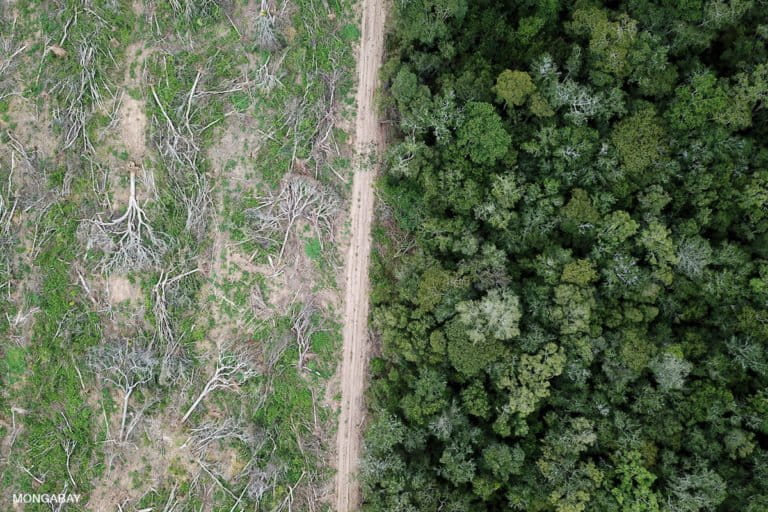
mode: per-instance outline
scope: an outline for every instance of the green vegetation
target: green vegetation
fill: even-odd
[[[704,0],[686,2],[517,0],[418,0],[396,3],[385,71],[386,96],[382,106],[398,128],[397,142],[387,151],[380,187],[388,215],[381,218],[373,264],[373,324],[380,334],[383,355],[373,361],[370,397],[373,417],[367,431],[363,478],[366,511],[396,511],[749,511],[768,511],[768,337],[766,307],[768,268],[768,109],[768,45],[764,2]]]

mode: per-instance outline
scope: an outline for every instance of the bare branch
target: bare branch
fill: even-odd
[[[239,424],[233,418],[228,418],[221,423],[209,420],[191,429],[190,435],[182,447],[188,447],[195,458],[203,458],[211,447],[217,442],[230,440],[237,440],[243,443],[251,449],[256,439],[252,432],[246,431],[244,427]]]
[[[175,293],[178,284],[182,279],[199,271],[197,268],[171,278],[165,271],[161,271],[159,278],[153,289],[153,310],[155,321],[156,337],[164,348],[160,369],[159,382],[164,385],[177,382],[184,374],[184,370],[188,363],[188,358],[181,343],[181,337],[177,337],[171,319],[168,308],[168,295]]]
[[[331,237],[333,233],[332,227],[334,218],[339,208],[338,198],[315,180],[294,174],[286,177],[283,181],[279,191],[261,199],[261,205],[245,210],[246,216],[251,220],[254,239],[266,245],[276,243],[275,236],[281,237],[278,264],[282,259],[290,233],[296,222],[302,218],[310,222],[319,234]]]
[[[181,423],[185,422],[207,396],[214,391],[219,389],[236,390],[247,381],[256,376],[257,372],[253,369],[252,356],[246,347],[234,348],[226,347],[220,347],[214,372],[205,384],[199,395],[181,419]]]
[[[145,345],[141,341],[135,342],[124,339],[117,339],[108,344],[97,347],[89,354],[88,363],[91,368],[101,376],[104,381],[108,382],[121,392],[123,396],[120,431],[118,441],[123,442],[127,440],[126,427],[130,398],[135,390],[151,381],[154,377],[158,362],[154,353],[150,347]]]
[[[295,337],[297,345],[298,351],[297,370],[303,371],[305,366],[307,356],[311,348],[311,339],[313,335],[318,330],[313,320],[317,309],[314,302],[314,297],[310,296],[304,303],[301,308],[296,311],[293,316],[291,329]]]

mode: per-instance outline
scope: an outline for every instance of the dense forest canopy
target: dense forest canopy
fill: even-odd
[[[768,511],[768,108],[768,2],[757,0],[631,0],[627,1],[493,0],[398,0],[385,72],[387,92],[384,106],[397,127],[397,139],[388,152],[381,187],[386,204],[374,262],[373,321],[381,341],[382,356],[372,361],[371,418],[362,471],[368,511],[748,511]]]

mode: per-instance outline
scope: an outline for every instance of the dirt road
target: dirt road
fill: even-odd
[[[364,415],[363,397],[368,348],[367,323],[369,307],[368,284],[368,271],[371,243],[370,236],[374,202],[373,184],[377,168],[364,164],[355,172],[353,179],[350,220],[350,243],[346,259],[345,282],[345,306],[343,336],[343,357],[341,369],[341,389],[342,393],[337,442],[336,512],[356,511],[359,505],[359,487],[356,477],[361,445],[360,428]],[[358,157],[382,146],[383,138],[375,106],[374,95],[378,82],[378,71],[383,58],[385,7],[385,0],[362,0],[362,29],[358,60],[357,114],[355,128],[355,149]]]

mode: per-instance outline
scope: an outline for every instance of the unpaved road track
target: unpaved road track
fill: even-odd
[[[361,445],[360,427],[364,416],[363,396],[367,366],[369,294],[368,271],[371,243],[370,236],[374,202],[374,180],[377,168],[368,165],[365,158],[361,158],[361,165],[353,175],[350,221],[350,243],[346,259],[345,280],[345,304],[343,338],[343,356],[341,370],[341,406],[337,438],[336,512],[350,512],[358,509],[360,500],[359,484],[356,478]],[[374,95],[378,82],[378,71],[383,59],[384,29],[386,10],[384,0],[362,0],[362,20],[361,41],[358,58],[358,87],[356,97],[357,112],[354,145],[358,157],[383,146],[383,137],[376,110]]]

